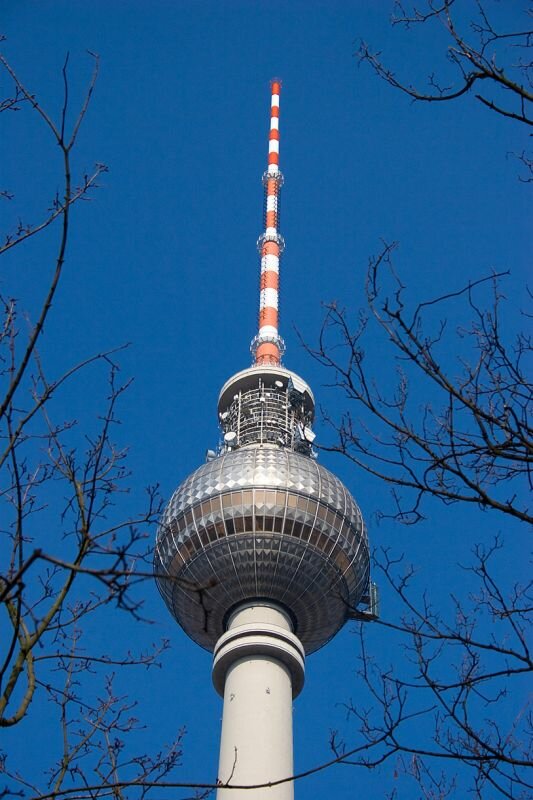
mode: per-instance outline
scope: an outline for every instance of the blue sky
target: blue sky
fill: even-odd
[[[132,343],[120,356],[122,374],[136,379],[122,402],[120,441],[130,446],[131,491],[122,506],[139,505],[143,486],[158,482],[165,497],[203,460],[205,449],[217,444],[216,399],[223,381],[249,363],[248,345],[256,330],[259,263],[255,244],[263,220],[261,175],[266,166],[270,78],[282,78],[280,166],[285,176],[280,227],[287,244],[281,272],[281,332],[287,343],[286,365],[308,380],[321,404],[333,415],[343,409],[343,398],[323,385],[331,380],[301,348],[295,328],[312,344],[322,318],[321,302],[333,299],[355,310],[363,303],[366,263],[383,240],[400,242],[396,264],[413,300],[455,289],[493,269],[513,273],[507,283],[509,328],[519,319],[520,293],[526,274],[528,186],[518,181],[519,167],[508,154],[526,147],[525,133],[467,98],[453,104],[419,106],[382,83],[352,57],[360,38],[368,40],[405,79],[422,81],[433,68],[449,69],[443,56],[444,33],[415,31],[410,36],[389,26],[390,3],[383,1],[214,2],[6,0],[2,7],[3,50],[22,80],[50,112],[57,115],[61,104],[61,66],[69,51],[72,109],[79,103],[93,67],[86,50],[100,53],[101,73],[73,162],[80,176],[97,161],[109,166],[92,201],[76,207],[61,291],[41,349],[51,374],[105,348]],[[152,584],[144,584],[145,610],[152,626],[133,625],[116,613],[87,632],[98,646],[171,638],[162,670],[127,676],[127,688],[139,698],[140,716],[148,722],[143,734],[153,742],[169,741],[181,725],[187,729],[181,779],[211,780],[215,776],[221,705],[210,683],[210,657],[189,641],[172,620]],[[447,604],[451,584],[466,592],[468,578],[454,566],[467,560],[472,543],[503,532],[509,546],[504,578],[521,579],[523,541],[509,522],[469,509],[429,505],[427,521],[413,529],[374,521],[374,513],[389,503],[387,488],[324,453],[320,460],[346,482],[367,517],[372,545],[390,545],[407,554],[419,568],[421,585],[432,585],[438,603]],[[355,673],[360,647],[349,624],[328,647],[308,659],[306,688],[295,704],[295,764],[298,772],[329,759],[329,729],[341,729],[351,741],[343,703],[358,700],[360,689]],[[2,136],[2,184],[16,190],[16,199],[1,208],[6,229],[20,216],[38,221],[61,179],[59,154],[39,122],[26,111],[8,118]],[[52,229],[4,262],[2,279],[30,312],[36,308],[58,237]],[[394,785],[392,762],[371,773],[340,766],[300,783],[297,798],[381,796]],[[99,378],[88,372],[57,401],[57,414],[91,417],[98,406]],[[47,706],[36,703],[34,721],[12,737],[13,758],[23,758],[30,737],[40,738],[50,725]],[[369,648],[382,663],[403,658],[383,628],[368,630]],[[36,770],[54,751],[53,733],[35,757]],[[394,597],[383,590],[383,613],[394,618]],[[502,20],[514,19],[514,4],[495,5]],[[388,363],[377,363],[378,376],[386,382]],[[402,797],[413,797],[407,785],[397,785]]]

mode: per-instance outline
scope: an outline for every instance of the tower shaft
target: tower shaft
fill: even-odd
[[[218,780],[223,784],[252,787],[281,780],[285,781],[275,786],[246,789],[218,788],[216,800],[294,800],[293,781],[287,780],[294,774],[293,763],[292,706],[293,698],[303,686],[304,664],[303,647],[291,630],[291,623],[286,613],[273,604],[244,604],[230,618],[228,629],[217,644],[214,657],[213,678],[216,688],[224,697]]]

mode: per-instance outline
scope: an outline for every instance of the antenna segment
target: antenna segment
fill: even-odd
[[[280,191],[283,184],[283,176],[279,168],[279,101],[281,82],[275,78],[271,83],[271,108],[268,163],[268,167],[262,178],[265,195],[265,230],[259,238],[257,244],[261,259],[260,300],[259,315],[259,329],[251,344],[251,350],[256,366],[268,365],[279,366],[286,347],[278,331],[279,266],[281,254],[284,248],[284,241],[278,230],[279,221]]]

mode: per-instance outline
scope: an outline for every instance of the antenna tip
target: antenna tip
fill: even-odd
[[[271,86],[272,94],[279,94],[281,89],[282,84],[281,79],[277,78],[273,78],[271,81]]]

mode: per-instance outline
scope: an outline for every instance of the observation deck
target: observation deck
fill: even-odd
[[[234,375],[222,388],[217,405],[223,438],[218,454],[212,451],[208,461],[188,477],[174,493],[163,515],[157,537],[155,568],[158,584],[167,606],[188,635],[204,648],[211,650],[224,632],[229,614],[245,601],[270,601],[285,609],[307,654],[314,651],[334,636],[369,589],[369,550],[365,526],[357,504],[338,478],[318,463],[312,448],[313,436],[314,397],[306,382],[283,367],[255,366]]]

